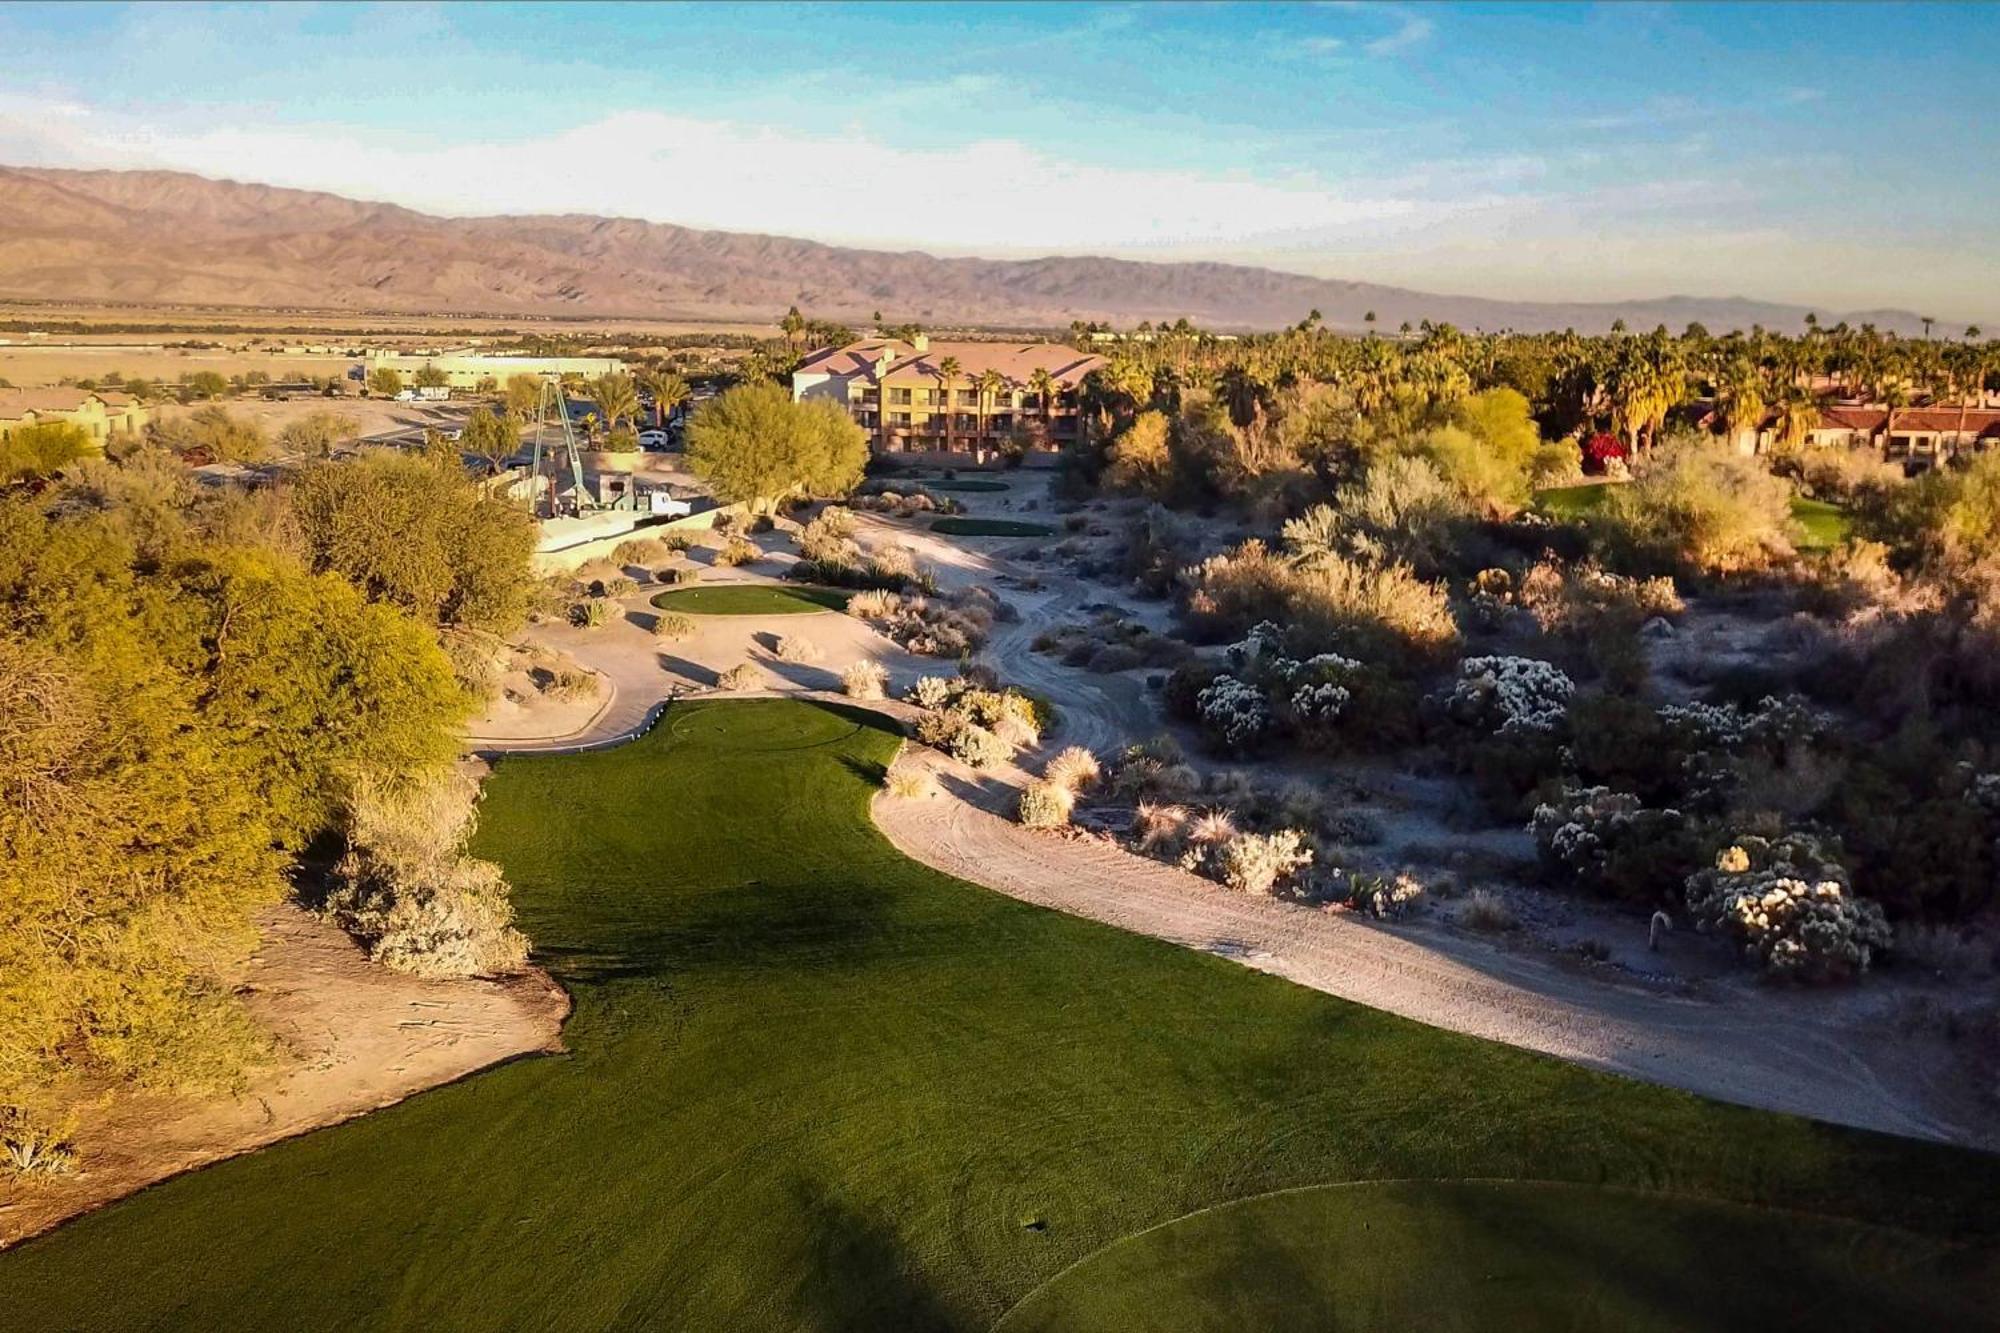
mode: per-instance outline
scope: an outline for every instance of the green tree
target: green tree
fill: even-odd
[[[522,373],[510,376],[506,382],[505,391],[505,403],[508,416],[517,423],[525,423],[535,416],[539,408],[543,382],[540,376]]]
[[[43,422],[17,428],[0,443],[0,483],[28,477],[48,477],[73,462],[102,452],[82,428],[70,422]]]
[[[449,378],[444,371],[427,362],[413,373],[413,382],[417,388],[436,388],[448,386]]]
[[[439,468],[422,458],[373,452],[348,462],[311,464],[298,473],[288,498],[313,571],[339,574],[371,599],[404,607],[426,622],[506,632],[517,626],[526,614],[534,536],[533,519],[516,507],[485,494],[456,467]]]
[[[597,406],[607,432],[616,432],[621,422],[628,422],[637,416],[638,400],[636,387],[631,376],[618,372],[613,372],[592,379],[586,387],[586,393]]]
[[[282,449],[315,458],[330,458],[337,447],[350,444],[358,437],[358,429],[352,417],[330,410],[318,409],[290,422],[280,431],[277,442]]]
[[[667,417],[691,396],[691,390],[686,380],[677,373],[654,365],[641,371],[638,381],[654,399],[654,423],[656,428],[664,429]]]
[[[210,400],[223,396],[229,389],[228,381],[219,373],[211,371],[193,372],[183,377],[182,383],[186,390],[195,397]]]
[[[821,399],[795,403],[787,391],[774,383],[760,381],[736,386],[701,406],[688,425],[687,464],[694,474],[707,480],[722,499],[767,508],[784,496],[800,493],[828,496],[848,494],[861,480],[868,452],[866,435],[839,405]]]
[[[402,392],[404,385],[402,375],[396,369],[386,366],[379,366],[370,372],[367,381],[368,390],[377,397],[393,398]]]
[[[520,446],[520,424],[511,416],[497,416],[484,406],[474,410],[467,419],[461,441],[464,451],[483,460],[491,474],[497,474]]]
[[[235,416],[219,405],[210,404],[186,416],[177,416],[155,423],[152,430],[152,442],[182,454],[202,454],[214,461],[256,464],[270,453],[270,440],[252,419]]]

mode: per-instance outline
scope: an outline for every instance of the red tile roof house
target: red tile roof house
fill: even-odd
[[[68,387],[24,389],[0,388],[0,439],[5,439],[20,427],[49,422],[70,422],[81,428],[98,445],[115,435],[133,436],[142,431],[150,416],[147,410],[135,397],[117,390],[86,390]]]
[[[1819,409],[1819,424],[1807,434],[1807,443],[1814,446],[1839,446],[1874,445],[1893,455],[1930,455],[1985,448],[2000,444],[2000,411],[1984,408],[1945,406],[1914,407],[1897,410],[1891,429],[1886,408],[1829,404]]]
[[[1050,463],[1061,446],[1088,436],[1091,425],[1078,406],[1083,378],[1106,363],[1104,358],[1059,344],[955,341],[933,343],[921,334],[914,342],[878,337],[810,353],[793,374],[794,400],[825,398],[841,403],[868,433],[873,450],[920,462],[960,466],[994,466],[1018,449],[1027,464]],[[958,363],[951,384],[945,384],[945,361]]]

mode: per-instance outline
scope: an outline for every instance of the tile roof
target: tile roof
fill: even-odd
[[[1819,429],[1847,430],[1864,433],[1876,433],[1883,428],[1887,414],[1884,408],[1841,405],[1821,407]],[[1960,429],[1961,411],[1955,407],[1923,407],[1898,410],[1895,424],[1898,430],[1955,432]],[[1979,436],[2000,436],[2000,411],[1984,408],[1966,408],[1963,413],[1963,430]]]
[[[803,360],[798,370],[861,378],[873,383],[876,367],[884,350],[895,357],[887,372],[891,376],[913,373],[941,379],[940,363],[949,356],[959,361],[961,380],[970,381],[990,369],[1025,387],[1037,369],[1046,369],[1062,387],[1073,388],[1092,371],[1105,364],[1105,358],[1057,343],[933,342],[921,353],[910,344],[897,339],[872,338],[811,354]]]
[[[77,411],[93,396],[89,391],[66,387],[28,389],[0,389],[0,419],[18,420],[30,413],[64,413]]]

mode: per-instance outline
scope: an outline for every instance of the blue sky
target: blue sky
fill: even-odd
[[[0,5],[0,162],[71,166],[160,166],[385,199],[440,213],[582,211],[956,254],[1114,253],[1141,258],[1217,258],[1431,290],[1546,299],[1738,293],[1843,310],[1902,304],[1947,318],[2000,318],[2000,118],[1989,99],[2000,60],[2000,6],[1334,4],[705,6],[92,6]]]

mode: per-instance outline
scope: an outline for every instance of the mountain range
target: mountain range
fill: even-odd
[[[325,193],[210,179],[180,172],[0,168],[0,298],[152,305],[213,305],[388,313],[577,315],[769,321],[793,304],[814,317],[860,323],[881,312],[888,321],[1006,328],[1065,327],[1073,320],[1104,320],[1120,326],[1185,317],[1210,329],[1245,330],[1291,325],[1316,308],[1329,327],[1359,331],[1371,310],[1381,331],[1427,320],[1486,330],[1602,332],[1621,319],[1634,330],[1699,322],[1716,333],[1757,324],[1792,332],[1801,328],[1807,308],[1748,299],[1681,296],[1597,303],[1509,301],[1447,295],[1214,262],[1145,262],[1083,255],[1002,261],[840,247],[790,237],[693,229],[665,223],[569,214],[454,218]],[[1822,324],[1844,319],[1911,336],[1924,331],[1919,315],[1904,310],[1821,311]]]

